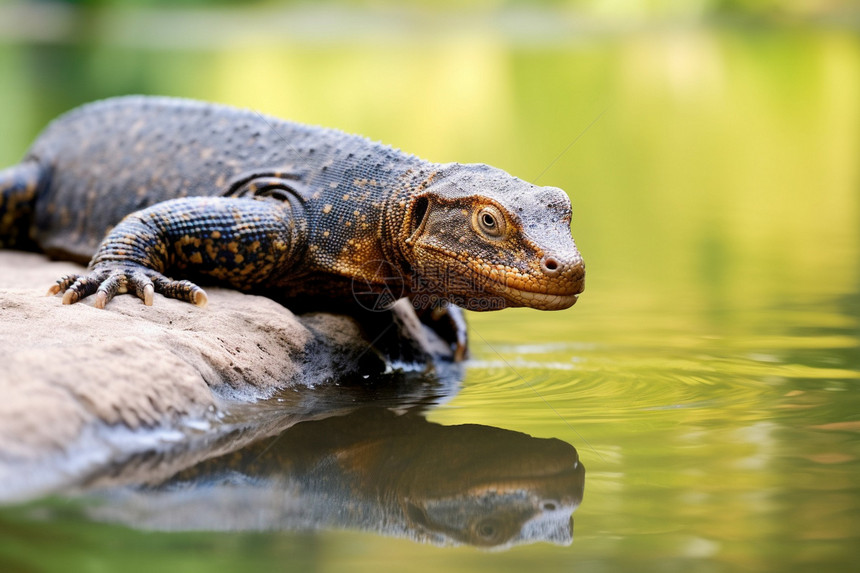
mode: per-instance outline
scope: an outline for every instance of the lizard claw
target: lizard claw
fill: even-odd
[[[55,284],[51,286],[45,296],[53,296],[59,293],[64,291],[81,276],[76,274],[72,274],[70,275],[65,275],[57,280]]]
[[[94,303],[94,307],[99,309],[103,309],[107,302],[107,295],[103,292],[100,291],[96,293],[96,298]],[[64,304],[65,302],[65,296],[64,298]]]
[[[78,300],[78,297],[76,292],[72,290],[66,290],[62,299],[62,304],[67,305],[72,304]]]
[[[194,294],[194,298],[193,300],[194,304],[201,307],[205,307],[208,303],[208,297],[204,291],[198,287],[198,291]]]
[[[154,298],[154,286],[151,284],[149,284],[144,287],[143,294],[144,292],[143,301],[146,306],[152,306]]]
[[[208,301],[208,297],[203,289],[188,280],[175,281],[167,278],[162,275],[153,278],[154,290],[168,298],[174,298],[195,304],[197,306],[205,306]]]
[[[104,271],[95,271],[86,275],[69,275],[60,280],[55,286],[59,286],[61,290],[65,290],[62,301],[64,305],[72,304],[96,292],[104,279]]]
[[[153,306],[155,292],[170,298],[174,298],[190,302],[198,306],[205,306],[209,300],[204,290],[187,280],[175,281],[168,278],[156,271],[139,265],[125,263],[120,265],[114,264],[97,265],[85,275],[67,275],[59,279],[48,291],[48,297],[63,292],[62,304],[73,304],[95,293],[94,307],[102,310],[115,295],[131,292],[141,299],[146,306]]]

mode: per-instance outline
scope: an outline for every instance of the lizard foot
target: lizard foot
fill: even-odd
[[[158,292],[166,297],[179,299],[203,307],[209,300],[204,290],[188,280],[174,281],[156,271],[139,265],[124,264],[122,265],[99,265],[84,275],[72,274],[63,276],[49,289],[47,295],[51,296],[63,292],[62,304],[73,304],[91,295],[96,294],[94,306],[102,309],[115,295],[132,292],[148,306],[153,305],[154,293]]]
[[[454,350],[454,361],[459,362],[465,360],[468,354],[468,342],[466,321],[462,309],[456,306],[450,304],[440,309],[434,309],[434,320],[447,322],[453,334],[449,335],[452,339],[451,343]]]
[[[468,343],[466,322],[462,309],[452,304],[441,304],[426,308],[420,308],[416,309],[419,319],[426,325],[434,331],[445,341],[450,345],[453,353],[453,358],[455,362],[463,361],[468,355]]]

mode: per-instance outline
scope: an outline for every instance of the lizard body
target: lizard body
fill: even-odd
[[[430,307],[447,300],[465,308],[489,310],[518,305],[550,310],[570,307],[584,287],[584,265],[570,234],[571,209],[567,194],[556,188],[535,186],[483,164],[432,163],[368,139],[330,129],[302,125],[230,107],[172,98],[132,96],[89,103],[62,116],[45,128],[20,164],[0,172],[0,245],[37,249],[59,258],[89,263],[88,273],[61,278],[51,292],[64,292],[63,303],[72,303],[96,293],[96,306],[103,307],[116,293],[133,292],[150,305],[155,292],[205,305],[205,292],[188,279],[224,284],[244,291],[263,292],[284,300],[320,299],[333,301],[389,294],[387,305],[400,296],[412,297],[418,307]]]

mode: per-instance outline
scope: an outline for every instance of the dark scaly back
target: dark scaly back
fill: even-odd
[[[182,197],[254,193],[254,182],[249,176],[286,178],[298,201],[306,227],[311,266],[340,271],[344,258],[357,249],[369,256],[371,247],[379,252],[385,202],[395,195],[405,195],[434,169],[430,163],[368,139],[334,130],[297,124],[230,107],[179,99],[132,96],[101,101],[78,108],[55,120],[36,141],[27,155],[49,169],[49,179],[36,204],[35,239],[46,252],[82,261],[88,260],[109,228],[130,213],[164,200]]]

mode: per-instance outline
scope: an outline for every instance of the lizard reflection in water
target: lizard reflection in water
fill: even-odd
[[[241,450],[203,462],[154,487],[126,488],[106,493],[111,502],[88,509],[94,518],[154,529],[204,530],[283,529],[291,530],[354,529],[442,545],[461,544],[498,548],[540,541],[569,545],[573,532],[572,514],[582,500],[585,471],[573,446],[556,439],[539,439],[517,432],[475,424],[444,426],[430,422],[412,410],[400,415],[383,408],[364,408],[343,416],[299,423],[273,439],[263,440]]]

